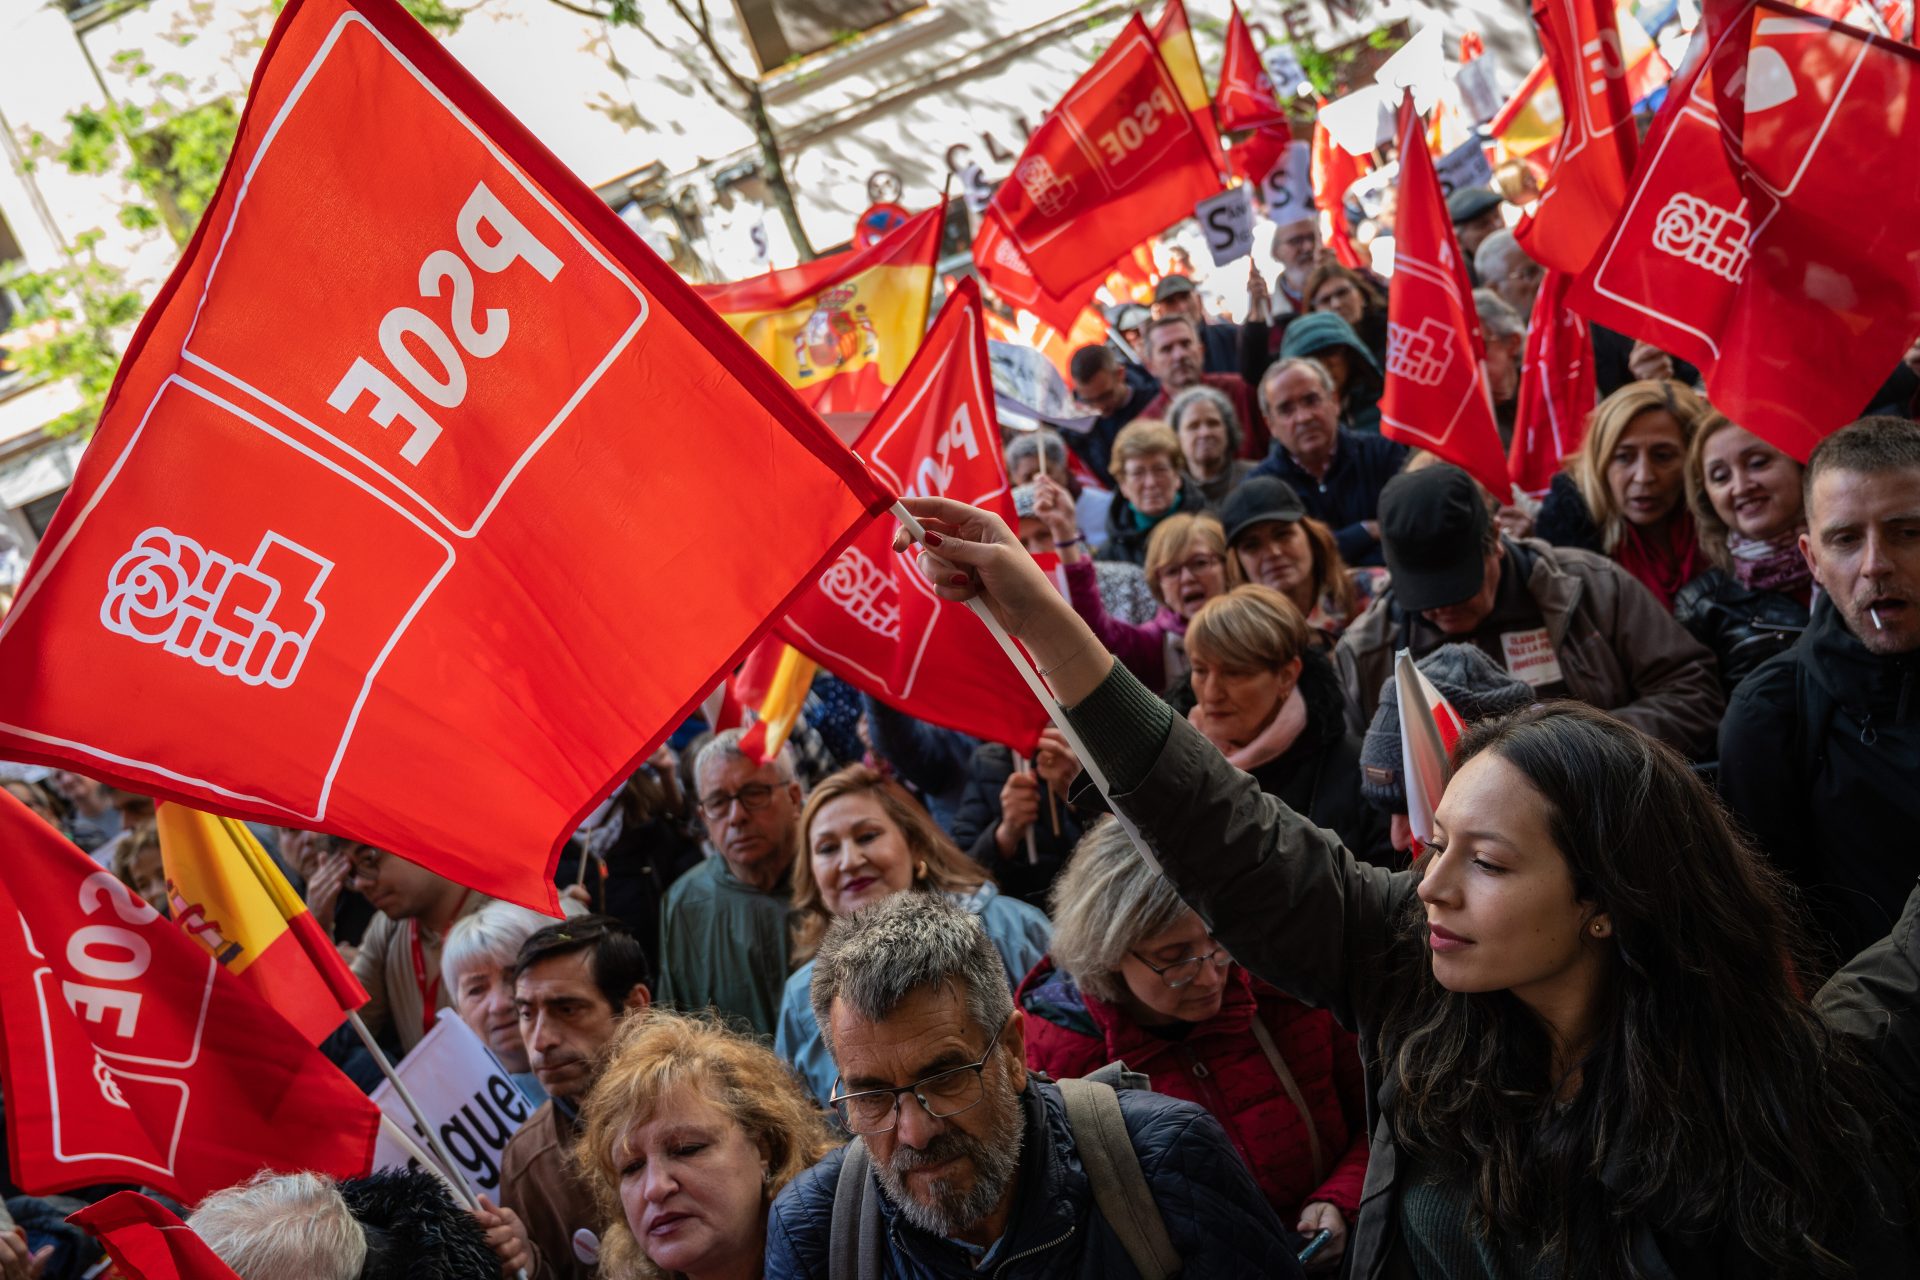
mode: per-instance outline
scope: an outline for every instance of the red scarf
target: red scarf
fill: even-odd
[[[1681,506],[1663,531],[1647,537],[1632,523],[1623,522],[1622,535],[1613,556],[1621,567],[1651,590],[1664,608],[1672,609],[1674,594],[1701,571],[1703,565],[1692,514]]]

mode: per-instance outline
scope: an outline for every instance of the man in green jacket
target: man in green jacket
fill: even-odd
[[[784,986],[790,970],[788,932],[790,873],[800,845],[799,819],[803,798],[789,747],[766,765],[741,751],[742,729],[717,734],[701,751],[695,763],[697,799],[711,844],[719,851],[672,884],[661,910],[659,1000],[688,1011],[712,1007],[722,1014],[746,1020],[755,1032],[770,1039],[775,1034]]]

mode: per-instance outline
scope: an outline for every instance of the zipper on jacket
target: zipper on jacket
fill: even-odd
[[[996,1266],[993,1275],[996,1280],[1014,1263],[1060,1245],[1070,1238],[1074,1230],[1073,1224],[1069,1224],[1065,1232],[1053,1240],[1025,1250],[1006,1259]],[[1098,1213],[1097,1205],[1091,1207],[1090,1211]]]

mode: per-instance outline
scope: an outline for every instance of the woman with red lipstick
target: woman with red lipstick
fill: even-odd
[[[1798,544],[1806,528],[1802,487],[1803,468],[1796,460],[1711,411],[1700,422],[1687,456],[1687,489],[1702,551],[1711,567],[1680,591],[1674,603],[1675,617],[1716,654],[1723,687],[1729,692],[1764,660],[1790,647],[1808,624],[1813,574]]]
[[[1671,381],[1640,381],[1621,387],[1594,409],[1581,447],[1555,479],[1536,521],[1536,534],[1557,545],[1576,545],[1608,555],[1650,589],[1670,609],[1676,592],[1705,568],[1686,499],[1685,462],[1694,431],[1709,407],[1685,385]]]
[[[573,1154],[591,1186],[603,1222],[599,1272],[611,1280],[683,1277],[687,1280],[759,1280],[763,1273],[768,1206],[788,1183],[833,1148],[825,1123],[783,1063],[759,1042],[706,1020],[654,1008],[627,1021],[611,1047],[608,1065],[583,1105],[583,1131]]]
[[[1044,912],[1001,892],[983,867],[960,851],[923,808],[896,783],[864,765],[854,765],[827,777],[810,794],[800,820],[806,855],[796,860],[793,875],[793,954],[806,962],[790,977],[784,992],[775,1043],[777,1053],[792,1064],[823,1104],[832,1094],[839,1073],[821,1040],[810,997],[812,958],[829,923],[900,892],[942,893],[951,902],[975,914],[1003,957],[1010,991],[1046,951],[1052,930]]]
[[[906,502],[928,528],[919,568],[945,599],[981,598],[1043,671],[1123,814],[1184,901],[1248,971],[1356,1030],[1375,1122],[1359,1214],[1347,1244],[1350,1274],[1361,1277],[1785,1277],[1911,1275],[1920,1259],[1910,1114],[1920,1102],[1920,890],[1895,929],[1811,997],[1795,971],[1806,937],[1780,876],[1735,832],[1724,811],[1678,753],[1586,706],[1557,702],[1473,726],[1456,747],[1431,846],[1416,868],[1397,873],[1359,862],[1331,835],[1268,795],[1111,659],[992,514],[940,499]]]

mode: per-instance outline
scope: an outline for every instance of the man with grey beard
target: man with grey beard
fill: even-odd
[[[1138,1278],[1143,1224],[1156,1217],[1176,1266],[1194,1277],[1284,1277],[1301,1275],[1293,1244],[1216,1119],[1195,1105],[1134,1089],[1111,1091],[1113,1138],[1102,1143],[1070,1109],[1060,1086],[1026,1070],[1024,1014],[1013,1005],[1002,962],[976,918],[929,893],[903,892],[831,925],[816,956],[810,995],[823,1038],[841,1074],[833,1099],[836,1118],[857,1139],[790,1183],[771,1209],[765,1275],[769,1278],[996,1276]],[[1070,1082],[1084,1093],[1106,1087]],[[1102,1212],[1125,1203],[1133,1212]]]

